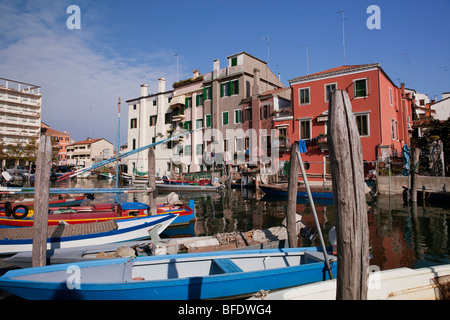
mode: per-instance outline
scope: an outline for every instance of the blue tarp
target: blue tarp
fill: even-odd
[[[306,144],[305,140],[299,140],[299,152],[302,153],[306,153],[307,151]]]
[[[404,176],[409,176],[410,158],[410,148],[405,144],[402,149],[403,164],[403,168],[402,173]]]

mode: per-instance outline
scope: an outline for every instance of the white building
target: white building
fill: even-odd
[[[158,80],[158,93],[154,94],[148,94],[148,84],[141,85],[141,93],[139,98],[127,100],[129,125],[128,132],[128,152],[168,138],[173,133],[172,120],[172,110],[169,106],[173,96],[173,91],[166,91],[166,81],[163,77]],[[172,144],[163,143],[155,146],[156,166],[156,175],[160,177],[170,174],[171,166]],[[131,174],[135,171],[142,173],[148,172],[148,151],[146,150],[127,157],[128,161],[128,173]]]
[[[437,119],[444,121],[448,119],[450,116],[450,92],[448,92],[442,94],[442,100],[439,101],[431,105],[431,109],[435,110],[434,118]]]
[[[22,82],[0,78],[0,139],[5,145],[18,143],[27,144],[32,137],[38,139],[40,134],[41,120],[41,104],[42,98],[39,86]]]
[[[105,139],[101,138],[95,139],[88,138],[87,140],[76,142],[67,146],[66,148],[67,154],[67,165],[73,165],[82,166],[86,167],[99,162],[110,158],[114,156],[114,145]]]

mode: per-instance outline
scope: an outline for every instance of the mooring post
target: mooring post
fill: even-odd
[[[47,236],[48,224],[49,187],[51,166],[52,151],[51,136],[42,135],[40,138],[36,162],[35,187],[33,234],[32,261],[32,267],[45,266],[46,264]]]
[[[329,105],[328,138],[334,198],[337,245],[337,283],[336,300],[367,300],[369,256],[368,222],[365,195],[362,152],[361,141],[349,97],[346,91],[336,90],[332,93]]]
[[[411,180],[411,202],[416,203],[417,203],[417,197],[418,177],[418,170],[420,158],[420,154],[421,150],[419,148],[413,147],[412,146],[411,155],[412,153],[411,160],[411,166],[412,170],[410,170]]]
[[[296,153],[298,150],[298,142],[293,142],[291,146],[290,153],[290,162],[288,188],[288,194],[287,215],[286,219],[289,248],[297,247],[298,243],[296,227],[296,206],[297,200],[298,182],[299,164]]]
[[[157,197],[156,183],[155,179],[156,179],[155,155],[154,147],[150,147],[148,151],[148,184],[150,189],[151,187],[151,192],[149,196],[150,200],[150,209],[151,215],[156,215],[157,211],[156,197]]]

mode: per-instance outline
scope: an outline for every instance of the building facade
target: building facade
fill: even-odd
[[[101,138],[95,139],[88,138],[87,140],[76,142],[71,144],[66,147],[67,153],[67,165],[72,165],[86,167],[91,165],[110,158],[114,156],[114,145],[105,139]]]
[[[40,135],[41,117],[41,107],[42,97],[39,86],[22,82],[0,78],[0,141],[6,146],[16,144],[24,145],[28,143],[33,139],[38,140]]]
[[[307,172],[313,177],[325,178],[330,172],[327,138],[327,128],[329,96],[332,91],[337,89],[344,90],[348,93],[360,135],[363,151],[363,160],[367,162],[364,169],[369,170],[373,161],[383,161],[390,157],[401,156],[402,146],[410,143],[411,125],[412,121],[411,100],[407,96],[403,84],[400,89],[394,84],[378,63],[377,64],[353,65],[343,66],[296,78],[289,81],[292,89],[292,108],[293,118],[290,133],[291,141],[305,140],[307,145],[307,151],[303,158],[306,163]]]
[[[166,91],[160,80],[158,93],[154,95],[147,95],[144,89],[140,98],[128,100],[130,125],[128,133],[128,149],[132,150],[188,131],[195,131],[160,145],[155,148],[157,176],[173,176],[171,173],[203,171],[210,168],[234,163],[237,153],[244,152],[244,114],[249,108],[260,114],[261,104],[251,102],[253,97],[258,98],[263,91],[279,89],[284,87],[282,83],[268,67],[265,62],[245,52],[241,52],[227,57],[226,67],[221,68],[219,59],[213,62],[213,71],[202,75],[195,69],[192,78],[180,81],[173,85],[173,91]],[[142,172],[147,172],[147,153],[142,151],[140,155],[130,156],[128,162],[128,173],[135,168]]]
[[[127,143],[128,145],[128,152],[168,138],[173,132],[172,111],[170,105],[173,95],[173,90],[166,91],[166,81],[163,77],[158,80],[158,92],[154,94],[149,94],[147,84],[141,85],[141,90],[140,97],[126,101],[128,105],[128,116],[129,122]],[[155,146],[156,164],[156,172],[157,176],[161,177],[168,174],[172,169],[171,164],[172,144],[162,143]],[[129,174],[135,172],[144,173],[148,171],[148,152],[144,151],[128,156],[127,169]]]
[[[52,137],[52,144],[55,145],[58,150],[55,161],[55,164],[60,165],[67,164],[67,149],[66,151],[67,146],[71,144],[70,137],[69,133],[67,131],[61,132],[53,129],[45,123],[41,122],[41,133]]]

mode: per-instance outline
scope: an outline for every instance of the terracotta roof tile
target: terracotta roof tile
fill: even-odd
[[[358,69],[364,69],[372,67],[377,67],[380,65],[378,64],[364,64],[362,65],[349,65],[341,66],[322,71],[315,73],[295,78],[291,80],[289,80],[290,83],[310,79],[316,78],[327,75],[337,74],[344,73],[347,71]]]

